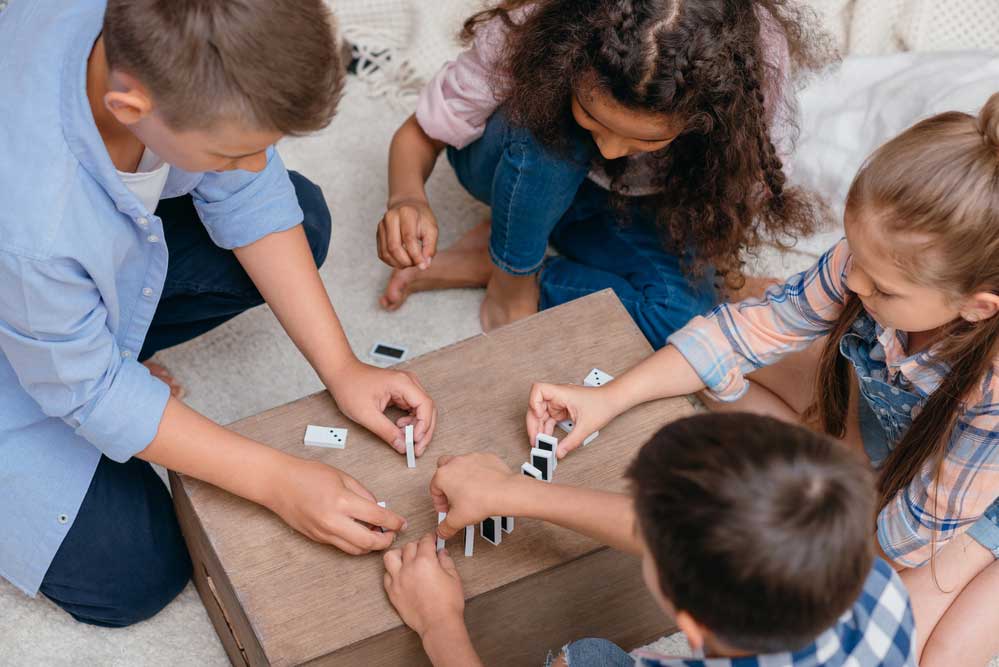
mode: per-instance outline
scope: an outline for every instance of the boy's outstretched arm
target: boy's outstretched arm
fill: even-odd
[[[540,519],[572,530],[627,553],[641,556],[641,544],[636,533],[632,499],[626,495],[542,482],[511,471],[495,454],[476,453],[457,457],[443,456],[438,460],[438,470],[431,482],[430,490],[437,512],[447,512],[447,517],[438,527],[438,534],[447,540],[465,526],[477,523],[490,516],[510,516]]]
[[[481,667],[482,663],[473,646],[463,619],[464,599],[461,581],[453,561],[446,550],[435,552],[435,537],[429,533],[420,540],[388,552],[384,556],[385,569],[384,586],[391,602],[405,623],[420,635],[424,649],[435,667]]]
[[[436,423],[437,412],[434,403],[414,376],[408,372],[377,368],[360,362],[353,353],[319,275],[303,229],[300,225],[288,230],[271,234],[247,246],[234,251],[238,259],[291,338],[311,364],[346,416],[367,428],[394,447],[400,453],[405,454],[405,444],[401,426],[410,423],[415,424],[416,455],[421,455],[431,441]],[[411,414],[395,424],[385,416],[384,409],[393,404]]]
[[[389,153],[389,196],[386,212],[378,227],[377,243],[380,260],[397,269],[415,266],[424,269],[429,266],[437,249],[438,225],[425,193],[425,185],[445,144],[429,137],[423,130],[414,115],[409,117],[394,135]]]
[[[375,497],[355,479],[343,472],[319,462],[300,459],[241,436],[216,424],[172,397],[168,402],[155,439],[137,457],[207,482],[271,509],[291,526],[313,540],[330,544],[355,555],[388,548],[392,543],[396,533],[405,527],[405,520],[395,513],[377,505]],[[360,525],[359,521],[385,528],[385,533]]]

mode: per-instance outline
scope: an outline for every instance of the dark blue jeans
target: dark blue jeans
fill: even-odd
[[[107,627],[122,627],[153,617],[185,587],[191,573],[191,564],[166,487],[149,464],[136,458],[120,464],[102,457],[75,521],[55,557],[39,590],[80,622]],[[162,201],[155,213],[162,218],[170,256],[164,291],[139,359],[146,359],[158,351],[194,338],[264,301],[232,252],[214,246],[198,217],[190,196]],[[295,172],[290,173],[305,218],[303,223],[317,266],[324,262],[330,242],[331,218],[320,188]]]
[[[665,251],[652,214],[637,198],[623,214],[612,207],[609,193],[586,178],[597,149],[587,133],[578,134],[566,155],[558,155],[544,147],[527,131],[510,125],[501,110],[490,118],[482,138],[463,149],[448,148],[448,157],[460,181],[469,193],[491,207],[492,219],[489,253],[494,264],[510,275],[539,275],[541,310],[611,287],[655,349],[662,347],[670,334],[713,307],[717,298],[711,274],[692,279],[683,272],[680,258]],[[549,243],[559,252],[559,256],[545,259]]]

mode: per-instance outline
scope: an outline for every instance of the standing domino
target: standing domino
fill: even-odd
[[[414,426],[411,424],[405,427],[405,441],[407,461],[407,467],[415,469],[416,465],[414,439]]]
[[[445,540],[437,536],[436,545],[436,551],[442,551],[445,547]],[[442,523],[446,516],[446,512],[438,512],[438,526]]]
[[[543,476],[541,471],[530,463],[524,463],[521,468],[521,473],[526,476],[532,477],[540,481],[543,481]]]
[[[558,440],[552,436],[540,433],[535,437],[535,448],[546,450],[552,452],[552,464],[553,470],[557,468],[558,462],[557,456]]]
[[[514,517],[501,517],[501,523],[503,532],[508,533],[512,533],[514,528]]]
[[[532,448],[530,455],[530,464],[541,472],[541,480],[547,482],[551,482],[554,470],[553,460],[554,456],[550,451],[544,449]]]
[[[604,385],[613,380],[615,378],[607,373],[596,368],[593,368],[584,380],[584,385],[588,387],[599,387]]]
[[[474,550],[475,525],[465,526],[464,549],[464,555],[467,557],[472,557]]]
[[[497,547],[502,541],[501,517],[497,516],[491,516],[481,522],[480,527],[480,534],[486,541]]]
[[[377,505],[383,508],[387,508],[387,503],[384,501],[379,501],[378,500]],[[379,527],[379,529],[383,534],[386,530],[382,527]]]

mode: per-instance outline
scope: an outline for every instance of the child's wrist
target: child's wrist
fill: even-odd
[[[391,209],[404,204],[416,204],[429,206],[429,200],[424,190],[419,191],[391,193],[387,203],[387,208]]]
[[[433,622],[420,634],[425,651],[430,655],[436,652],[454,650],[456,643],[468,639],[468,632],[462,615],[458,613],[444,617]]]

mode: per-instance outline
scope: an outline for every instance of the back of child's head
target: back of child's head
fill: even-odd
[[[987,101],[978,115],[954,112],[940,114],[919,122],[878,149],[861,168],[852,185],[845,205],[848,222],[864,233],[864,239],[879,245],[875,252],[896,267],[911,283],[945,292],[955,303],[978,292],[999,293],[999,93]],[[883,465],[879,482],[882,507],[929,465],[940,466],[963,402],[992,368],[999,350],[999,315],[976,321],[957,318],[942,330],[932,353],[950,368]],[[829,434],[843,435],[849,390],[849,367],[838,351],[838,342],[863,310],[859,297],[852,297],[833,330],[821,366],[815,410]]]
[[[656,188],[662,192],[655,207],[664,242],[681,255],[694,248],[690,268],[714,265],[735,287],[742,283],[740,249],[757,245],[763,233],[798,235],[812,229],[813,209],[786,182],[783,165],[772,140],[771,123],[785,103],[781,84],[787,76],[766,52],[782,39],[787,41],[793,64],[800,69],[812,69],[828,57],[821,33],[810,29],[809,17],[786,0],[507,0],[496,9],[478,14],[466,23],[465,36],[470,37],[481,22],[501,15],[510,27],[501,70],[508,80],[501,96],[510,119],[555,149],[568,144],[575,132],[570,103],[574,95],[596,87],[624,108],[676,118],[683,130],[668,148],[654,153]],[[611,176],[621,176],[627,163],[617,160],[603,165]],[[528,17],[515,23],[509,11],[531,5]]]
[[[234,122],[255,131],[274,131],[289,135],[301,135],[323,128],[332,120],[342,88],[344,70],[330,12],[321,0],[108,0],[102,35],[110,69],[126,72],[144,84],[164,120],[174,130],[209,129],[222,122]]]
[[[643,447],[627,473],[633,484],[640,533],[656,564],[661,592],[677,610],[686,612],[729,647],[761,654],[797,649],[811,643],[857,600],[873,563],[874,484],[866,463],[841,445],[805,429],[762,416],[746,414],[710,414],[681,420],[664,427]]]

